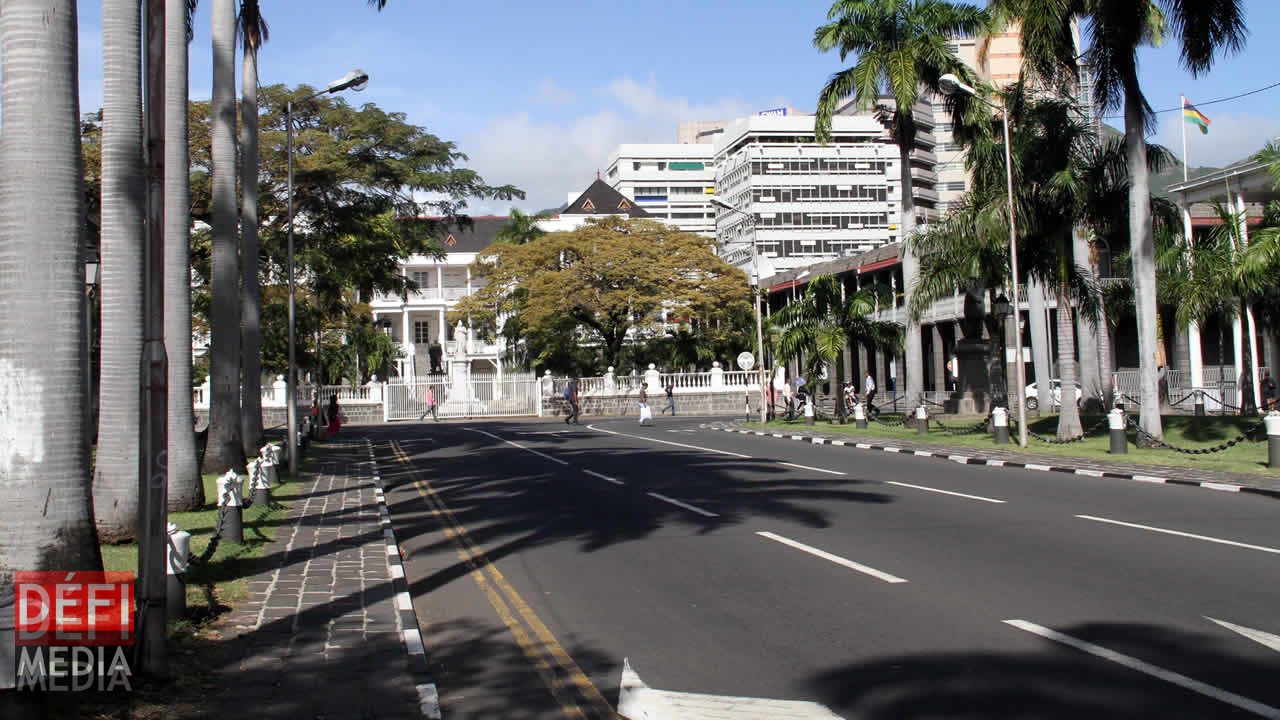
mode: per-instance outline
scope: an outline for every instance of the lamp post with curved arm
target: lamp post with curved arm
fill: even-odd
[[[335,93],[350,89],[358,92],[367,87],[369,76],[361,70],[353,70],[341,78],[331,83],[324,89],[296,101],[291,100],[286,103],[285,119],[286,131],[288,217],[287,244],[288,324],[288,369],[286,377],[287,439],[287,455],[290,474],[297,472],[297,424],[295,306],[294,188],[293,108],[295,104],[302,104],[322,95]]]
[[[966,94],[999,111],[1002,116],[1007,188],[1007,210],[1009,218],[1009,250],[1010,254],[1012,315],[1014,319],[1015,368],[1018,398],[1018,439],[1020,447],[1027,447],[1027,433],[1025,409],[1025,371],[1023,359],[1021,336],[1021,321],[1018,288],[1018,261],[1017,257],[1015,212],[1013,195],[1012,170],[1008,109],[1002,104],[996,104],[980,95],[976,89],[960,80],[956,75],[949,73],[940,77],[939,84],[942,92],[949,95]]]

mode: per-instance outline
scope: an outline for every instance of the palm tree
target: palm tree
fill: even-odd
[[[47,0],[6,0],[0,13],[0,105],[5,110],[0,138],[0,379],[0,403],[5,409],[5,427],[21,431],[0,433],[0,613],[13,617],[12,572],[16,570],[101,569],[101,557],[94,528],[88,439],[84,283],[84,196],[79,122],[76,4],[62,4],[52,11]],[[12,666],[0,669],[0,687],[12,687]]]
[[[805,357],[810,375],[819,373],[823,365],[835,364],[835,403],[837,422],[845,422],[844,393],[844,351],[852,346],[862,345],[872,349],[897,350],[901,344],[901,326],[896,323],[870,320],[879,303],[888,302],[891,296],[884,287],[868,287],[849,294],[839,279],[832,275],[820,275],[810,281],[802,297],[773,315],[771,323],[782,332],[777,342],[779,362],[784,363],[801,356]]]
[[[1131,248],[1141,376],[1140,426],[1152,437],[1162,437],[1162,425],[1159,412],[1156,272],[1145,135],[1154,117],[1138,80],[1137,48],[1159,42],[1169,29],[1180,38],[1182,63],[1194,76],[1209,71],[1219,50],[1234,52],[1242,48],[1247,32],[1240,0],[1142,0],[1138,2],[1116,2],[1112,0],[991,0],[990,7],[1000,20],[1020,20],[1024,59],[1040,78],[1062,85],[1076,82],[1080,65],[1086,65],[1095,76],[1094,95],[1099,110],[1105,113],[1124,105],[1125,143],[1130,185],[1129,239]],[[1081,55],[1073,38],[1072,23],[1087,27],[1090,47]]]
[[[139,379],[143,333],[142,298],[144,196],[141,90],[141,0],[103,0],[103,97],[101,235],[101,394],[108,401],[101,403],[93,491],[99,539],[109,543],[127,542],[136,536],[140,503],[138,478],[140,443],[137,421],[140,411]]]
[[[842,62],[851,53],[858,55],[854,65],[832,75],[819,95],[815,133],[823,141],[830,139],[831,117],[849,96],[859,107],[874,107],[886,93],[893,102],[891,128],[899,150],[902,203],[900,238],[911,238],[917,221],[912,189],[911,158],[917,132],[913,109],[927,90],[940,97],[939,78],[950,72],[970,82],[976,81],[971,70],[947,50],[947,38],[978,33],[988,25],[987,13],[978,7],[939,0],[841,0],[833,5],[828,14],[829,22],[816,29],[813,42],[820,51],[838,50]],[[909,403],[919,402],[923,396],[922,342],[919,321],[910,320],[907,327],[905,348],[906,366],[906,395]],[[908,251],[902,258],[904,286],[909,290],[917,281],[918,259]],[[956,109],[967,102],[964,97],[947,100]]]
[[[169,373],[168,466],[168,510],[177,512],[194,510],[204,505],[204,490],[197,459],[191,389],[192,372],[190,271],[190,172],[188,133],[188,46],[196,0],[166,0],[165,192],[165,338]]]
[[[235,16],[233,0],[213,0],[212,21],[213,75],[211,149],[213,168],[212,191],[211,329],[210,356],[211,394],[209,428],[203,463],[204,473],[224,473],[230,468],[241,469],[246,463],[241,439],[240,388],[240,307],[236,209],[236,140],[234,47],[235,43]]]
[[[241,0],[238,18],[239,35],[243,49],[241,119],[241,282],[242,318],[241,421],[244,452],[249,456],[255,455],[263,435],[261,403],[261,293],[259,285],[258,198],[259,187],[257,73],[257,51],[269,38],[269,28],[261,14],[258,0]]]
[[[546,231],[538,227],[538,221],[549,217],[549,213],[543,212],[532,215],[527,214],[513,207],[510,212],[508,220],[499,230],[496,237],[496,241],[513,244],[525,244],[545,235]]]

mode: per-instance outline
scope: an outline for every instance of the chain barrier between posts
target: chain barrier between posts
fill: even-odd
[[[936,418],[930,416],[929,420],[935,424],[940,429],[946,433],[954,436],[963,435],[984,434],[988,432],[988,425],[989,419],[985,418],[974,425],[961,428],[953,428],[949,427]]]
[[[1252,438],[1258,430],[1264,427],[1264,422],[1260,421],[1234,438],[1218,445],[1207,448],[1184,448],[1172,445],[1146,432],[1130,417],[1126,416],[1127,423],[1135,432],[1138,437],[1144,439],[1155,447],[1174,451],[1182,454],[1195,455],[1213,454],[1225,451],[1244,441],[1259,442]]]
[[[1084,441],[1090,437],[1093,433],[1107,424],[1107,418],[1104,416],[1100,421],[1093,426],[1087,429],[1080,435],[1066,439],[1061,439],[1044,436],[1034,432],[1028,426],[1027,435],[1045,444],[1062,445],[1071,444]],[[1010,417],[1010,428],[1011,432],[1015,430],[1017,426],[1017,422]]]

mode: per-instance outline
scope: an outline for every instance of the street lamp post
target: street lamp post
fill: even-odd
[[[291,474],[297,471],[297,413],[296,380],[295,293],[294,198],[293,109],[295,102],[291,100],[286,103],[285,123],[286,129],[288,219],[287,239],[288,329],[288,368],[286,378],[287,387],[286,392],[287,424],[286,435],[289,470]],[[296,104],[302,104],[322,95],[336,93],[348,89],[360,92],[367,86],[369,78],[365,72],[356,69],[330,84],[327,88],[298,100]]]
[[[1025,371],[1023,363],[1021,321],[1018,288],[1018,262],[1016,244],[1016,228],[1012,178],[1012,167],[1008,113],[1007,107],[992,102],[981,96],[975,88],[961,81],[955,74],[947,73],[939,79],[940,88],[945,94],[952,95],[959,93],[967,94],[994,109],[999,110],[1002,118],[1007,190],[1007,210],[1009,218],[1009,249],[1010,255],[1012,316],[1014,320],[1015,368],[1017,387],[1008,394],[1012,399],[1012,392],[1018,392],[1018,440],[1021,447],[1027,447],[1027,433],[1025,407]]]
[[[751,244],[752,268],[750,279],[753,290],[753,300],[756,329],[756,346],[759,380],[761,394],[760,417],[762,424],[768,422],[768,391],[766,386],[767,376],[765,372],[762,325],[760,273],[758,247],[754,235],[754,216],[735,207],[716,197],[711,197],[710,201],[713,206],[743,216],[752,232]]]

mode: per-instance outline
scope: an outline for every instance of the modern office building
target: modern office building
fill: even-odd
[[[714,146],[707,143],[686,143],[682,144],[622,144],[610,157],[605,175],[606,183],[645,211],[649,217],[676,226],[683,230],[710,236],[715,232],[715,210],[709,201],[714,191],[715,169]]]
[[[737,120],[715,135],[716,196],[736,209],[719,211],[715,230],[722,255],[728,262],[751,272],[753,243],[759,253],[760,277],[838,257],[852,255],[900,240],[902,186],[898,150],[879,111],[857,112],[848,104],[832,118],[832,141],[820,145],[814,135],[815,116],[808,114],[761,114]],[[920,131],[912,158],[912,172],[918,222],[927,223],[933,218],[936,199],[931,106],[923,103],[916,108]]]

